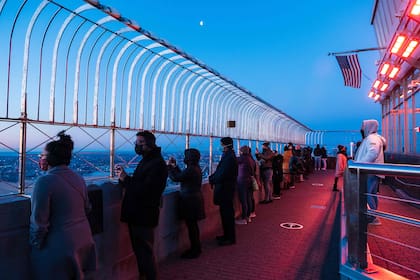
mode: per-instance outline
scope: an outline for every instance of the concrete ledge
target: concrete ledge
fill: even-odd
[[[89,191],[102,190],[102,216],[102,230],[94,235],[97,253],[97,271],[93,278],[102,280],[131,279],[137,279],[137,271],[136,260],[131,248],[127,225],[120,222],[120,216],[122,197],[122,189],[115,183],[108,181],[97,185],[92,184],[87,187]],[[14,196],[0,197],[0,271],[1,279],[7,280],[24,279],[29,279],[30,252],[29,239],[30,197]],[[165,194],[163,198],[159,224],[155,232],[155,251],[158,261],[162,261],[170,255],[179,253],[188,248],[189,243],[186,225],[177,218],[178,199],[179,193],[176,191]],[[199,222],[200,231],[202,239],[209,238],[221,233],[221,227],[218,207],[212,203],[213,192],[208,184],[203,184],[203,192],[205,200],[206,219]],[[236,213],[240,211],[236,202]]]

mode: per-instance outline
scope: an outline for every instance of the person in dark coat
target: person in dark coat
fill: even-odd
[[[273,199],[280,199],[281,195],[281,184],[283,180],[283,171],[282,167],[283,163],[283,156],[276,151],[274,151],[275,156],[274,157],[272,162],[273,172],[273,179],[272,177],[273,183]]]
[[[160,205],[162,194],[166,186],[168,173],[166,164],[161,154],[161,148],[156,146],[156,138],[150,131],[143,131],[136,133],[135,152],[142,157],[135,170],[132,176],[128,175],[121,166],[116,166],[116,171],[120,184],[125,190],[125,194],[122,202],[121,217],[121,221],[127,223],[133,250],[136,256],[140,277],[144,277],[149,280],[153,279],[157,279],[157,265],[153,247],[154,241],[154,229],[158,225]]]
[[[236,244],[236,239],[234,215],[234,207],[233,203],[234,195],[238,173],[238,164],[233,148],[233,140],[229,137],[225,137],[221,139],[221,144],[223,148],[223,155],[214,173],[209,176],[209,182],[214,188],[213,200],[215,205],[219,205],[219,208],[224,235],[216,237],[220,246]]]
[[[87,188],[84,179],[69,168],[74,143],[69,136],[60,131],[58,140],[49,142],[46,146],[40,160],[45,160],[39,166],[48,172],[37,179],[32,196],[32,205],[30,221],[31,267],[32,279],[83,279],[96,270],[96,258],[95,245],[87,217],[91,207],[89,202]]]
[[[179,210],[180,218],[185,220],[187,227],[191,247],[180,256],[183,258],[197,258],[201,253],[200,231],[199,230],[198,221],[205,218],[204,203],[203,195],[201,190],[202,184],[202,172],[199,164],[200,156],[200,152],[196,149],[191,148],[184,151],[184,163],[186,164],[186,168],[182,171],[176,164],[176,160],[172,156],[169,160],[168,165],[169,176],[172,181],[181,183],[180,190]]]

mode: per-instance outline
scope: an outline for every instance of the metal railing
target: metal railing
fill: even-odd
[[[375,196],[382,201],[379,206],[387,201],[396,201],[400,203],[410,203],[419,204],[418,201],[407,199],[401,199],[384,195],[372,194],[367,194],[367,175],[383,175],[395,177],[415,177],[420,178],[420,166],[414,165],[390,164],[376,164],[355,162],[351,160],[348,163],[348,168],[345,173],[344,184],[344,213],[345,221],[342,222],[342,256],[340,269],[340,273],[352,279],[359,279],[357,275],[362,274],[366,275],[371,274],[372,279],[377,279],[372,272],[376,271],[377,266],[372,270],[371,261],[372,257],[387,263],[389,263],[409,272],[419,276],[420,272],[406,264],[395,262],[386,257],[380,255],[369,251],[368,238],[374,238],[381,239],[382,242],[387,242],[389,246],[399,244],[403,249],[412,250],[414,261],[416,255],[418,256],[420,252],[419,246],[413,246],[401,240],[396,240],[397,237],[389,238],[377,233],[373,233],[368,230],[368,224],[367,215],[383,218],[385,220],[394,222],[399,225],[403,224],[409,226],[408,230],[415,230],[416,234],[420,233],[420,213],[414,217],[396,214],[393,209],[387,211],[368,209],[367,202],[367,196]],[[417,214],[417,209],[413,207],[412,213]]]
[[[93,129],[107,131],[111,166],[114,161],[117,137],[120,131],[150,130],[160,134],[206,137],[220,137],[229,136],[236,139],[249,139],[253,141],[268,141],[276,143],[305,143],[305,134],[312,130],[304,125],[193,57],[148,32],[133,21],[124,17],[112,7],[106,6],[95,0],[2,0],[0,4],[0,55],[0,86],[0,152],[6,150],[18,154],[19,187],[22,191],[25,186],[26,165],[28,161],[26,157],[39,142],[34,141],[34,135],[53,135],[57,133],[56,127],[76,127],[82,130]],[[36,127],[50,128],[50,131],[31,130]]]

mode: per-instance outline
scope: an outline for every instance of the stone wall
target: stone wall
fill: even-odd
[[[100,211],[95,211],[96,215],[102,214],[102,217],[90,217],[96,224],[94,238],[97,250],[98,269],[93,278],[102,280],[137,279],[137,271],[136,260],[131,248],[127,226],[119,221],[122,195],[122,190],[117,184],[110,182],[105,182],[100,184],[88,186],[89,193],[101,191],[102,201],[95,207],[101,207]],[[30,197],[14,195],[0,198],[0,270],[1,280],[30,279],[29,270],[29,259],[30,249],[28,245],[30,208]],[[159,225],[155,232],[155,250],[158,260],[162,261],[171,254],[177,254],[188,248],[189,244],[186,226],[177,219],[177,214],[178,191],[163,195]],[[212,190],[208,184],[203,184],[203,191],[205,199],[206,218],[199,223],[202,238],[209,238],[221,233],[220,218],[218,208],[212,202]],[[236,205],[236,212],[240,211],[238,205]]]

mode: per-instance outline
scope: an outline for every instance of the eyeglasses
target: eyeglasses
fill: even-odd
[[[137,140],[132,143],[135,145],[141,145],[146,143],[144,140],[142,141]]]

